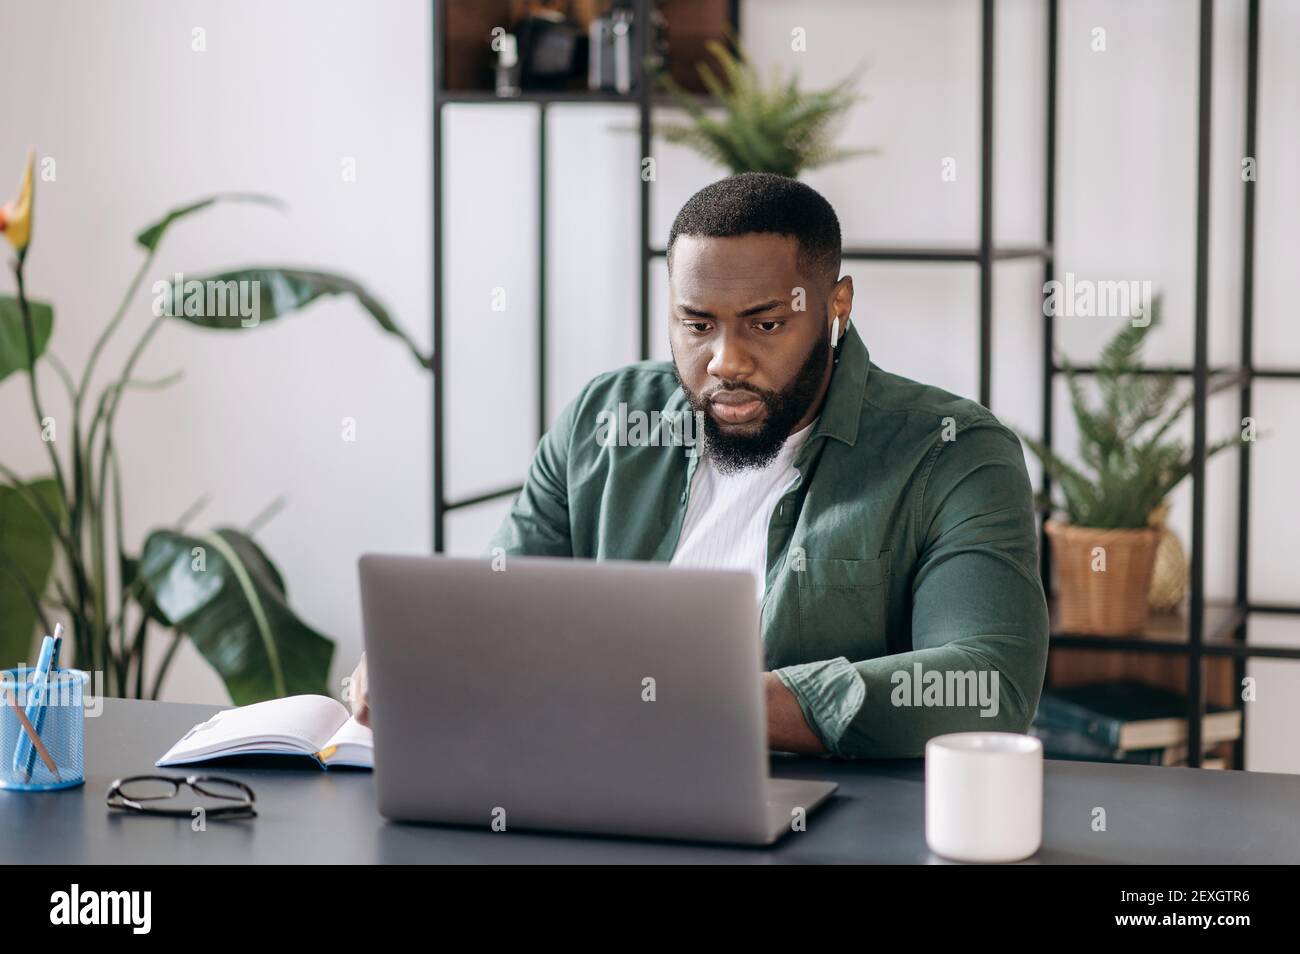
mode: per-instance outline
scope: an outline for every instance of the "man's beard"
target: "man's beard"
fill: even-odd
[[[710,391],[707,399],[693,392],[683,381],[674,361],[674,372],[693,410],[703,413],[705,446],[714,466],[725,475],[746,469],[764,467],[775,459],[792,429],[806,414],[816,397],[825,373],[830,349],[828,336],[822,335],[817,340],[790,385],[780,392],[762,389],[746,383],[724,384]],[[753,392],[764,404],[768,412],[759,430],[752,433],[729,433],[723,430],[709,411],[709,401],[714,395],[729,390]]]

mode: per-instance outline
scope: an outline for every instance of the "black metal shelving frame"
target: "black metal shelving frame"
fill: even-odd
[[[1193,390],[1192,528],[1189,565],[1190,591],[1185,621],[1170,631],[1136,633],[1123,637],[1052,632],[1052,647],[1182,655],[1187,659],[1188,765],[1200,766],[1205,695],[1203,667],[1206,658],[1232,657],[1237,686],[1241,684],[1249,658],[1300,659],[1300,648],[1249,644],[1246,635],[1251,613],[1300,615],[1300,605],[1251,602],[1248,594],[1251,443],[1243,441],[1239,453],[1236,598],[1230,603],[1207,603],[1204,586],[1206,425],[1208,398],[1219,391],[1237,388],[1242,419],[1252,415],[1254,379],[1300,380],[1300,369],[1255,368],[1253,349],[1255,218],[1254,181],[1244,181],[1240,362],[1232,367],[1208,366],[1208,310],[1214,0],[1199,0],[1195,319],[1193,365],[1163,369],[1191,379]],[[640,80],[631,94],[575,92],[529,92],[503,100],[489,91],[447,90],[442,50],[447,0],[433,0],[433,174],[433,540],[435,553],[445,550],[446,516],[453,511],[518,494],[522,485],[507,486],[453,501],[446,498],[442,305],[443,299],[442,173],[443,107],[452,103],[530,103],[537,109],[537,436],[547,429],[547,123],[550,104],[626,104],[638,108],[640,156],[652,156],[651,112],[665,102]],[[993,238],[995,0],[981,0],[979,233],[976,245],[845,247],[844,261],[975,265],[979,275],[978,391],[981,404],[991,405],[994,265],[1011,260],[1040,260],[1044,286],[1055,274],[1057,112],[1059,80],[1059,0],[1046,0],[1046,56],[1043,238],[1039,245],[997,246]],[[641,179],[639,197],[640,292],[639,354],[648,359],[651,350],[650,277],[652,262],[667,253],[650,242],[650,181]],[[1260,0],[1248,0],[1244,156],[1257,157]],[[1055,361],[1054,318],[1044,317],[1042,345],[1042,435],[1047,446],[1052,444],[1055,377],[1063,371]],[[1051,592],[1051,554],[1045,534],[1040,537],[1041,572],[1046,592]],[[1243,707],[1243,731],[1234,746],[1234,768],[1244,768],[1245,716]],[[739,0],[730,0],[730,27],[740,35]],[[636,0],[636,23],[645,23],[652,0]],[[637,61],[647,53],[647,31],[636,30]],[[1093,373],[1092,366],[1079,366],[1078,373]],[[1041,487],[1049,492],[1050,480],[1044,475]]]
[[[1188,765],[1200,766],[1202,751],[1202,721],[1205,711],[1204,662],[1210,658],[1233,658],[1235,686],[1241,687],[1249,658],[1300,659],[1300,648],[1248,643],[1248,625],[1251,614],[1300,615],[1300,604],[1253,603],[1249,594],[1249,551],[1252,442],[1242,440],[1239,453],[1235,596],[1231,603],[1210,603],[1205,596],[1205,482],[1208,398],[1229,388],[1238,390],[1240,419],[1252,416],[1254,380],[1300,380],[1300,369],[1254,367],[1255,182],[1243,180],[1241,329],[1239,360],[1235,366],[1211,367],[1208,360],[1209,264],[1210,239],[1214,0],[1200,0],[1198,41],[1195,296],[1193,365],[1163,369],[1192,379],[1192,509],[1188,603],[1185,632],[1172,639],[1138,634],[1122,638],[1053,632],[1052,645],[1074,648],[1183,655],[1187,662]],[[1257,160],[1258,137],[1260,0],[1248,0],[1243,155]],[[1054,237],[1054,184],[1057,72],[1057,0],[1049,0],[1048,131],[1048,192],[1045,242],[1050,245]],[[1044,320],[1043,431],[1045,443],[1051,444],[1054,377],[1062,371],[1054,362],[1053,319]],[[1234,744],[1234,768],[1245,767],[1246,707],[1242,708],[1242,732]],[[1043,537],[1040,544],[1044,583],[1050,581],[1050,551]],[[1045,261],[1044,282],[1052,279],[1053,262]]]

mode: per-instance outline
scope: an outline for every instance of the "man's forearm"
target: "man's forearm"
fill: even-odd
[[[763,678],[766,697],[769,749],[800,753],[825,753],[825,748],[809,727],[796,697],[773,672],[765,672]]]

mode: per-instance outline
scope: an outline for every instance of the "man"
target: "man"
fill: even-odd
[[[747,172],[712,184],[694,195],[677,215],[668,240],[671,362],[642,362],[593,378],[540,442],[524,487],[490,545],[497,553],[669,561],[681,566],[752,569],[761,602],[769,740],[772,749],[846,756],[909,757],[921,755],[928,738],[950,731],[1027,729],[1042,689],[1048,639],[1047,611],[1039,578],[1032,494],[1018,437],[979,404],[878,369],[852,323],[853,281],[839,275],[841,239],[837,216],[823,197],[801,182],[774,175]],[[703,419],[703,453],[684,453],[681,437],[689,434],[693,410]],[[364,657],[357,670],[354,709],[365,720]],[[636,413],[660,412],[649,427],[612,427]]]

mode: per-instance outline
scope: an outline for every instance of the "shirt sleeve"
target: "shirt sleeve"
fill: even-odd
[[[968,731],[1026,731],[1035,713],[1044,678],[1049,634],[1047,607],[1037,569],[1037,539],[1032,493],[1019,440],[1010,430],[994,421],[976,423],[931,450],[914,512],[919,550],[912,587],[912,651],[865,660],[833,659],[788,667],[776,673],[797,699],[809,725],[828,751],[841,756],[914,757],[922,755],[927,740],[942,733]]]
[[[489,556],[503,550],[506,554],[571,557],[573,552],[570,530],[568,491],[568,470],[572,440],[579,411],[590,388],[590,382],[561,414],[554,425],[542,438],[535,452],[525,483],[504,520],[488,544]]]

